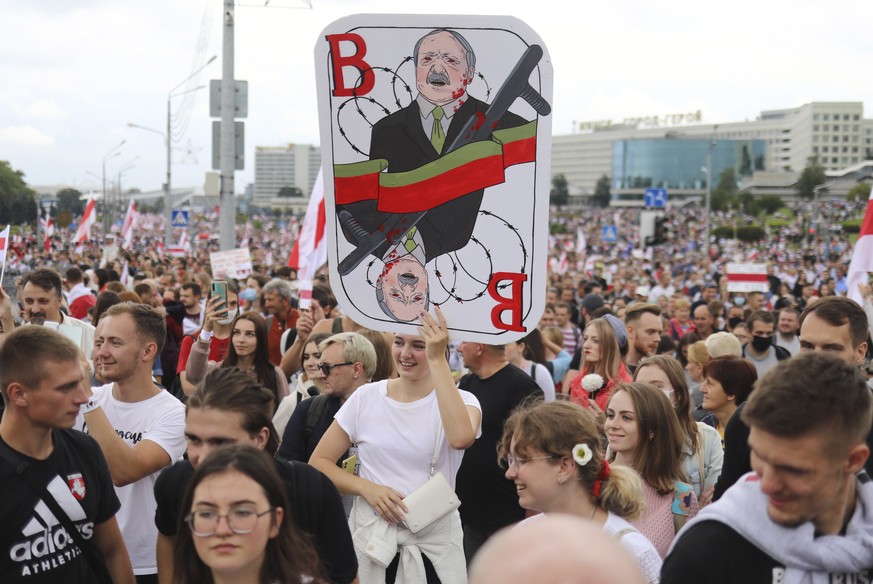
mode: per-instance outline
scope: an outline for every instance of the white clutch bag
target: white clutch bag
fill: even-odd
[[[404,521],[407,527],[411,532],[416,533],[430,525],[437,520],[456,509],[460,506],[460,501],[444,476],[440,471],[433,475],[420,487],[402,500],[408,509]]]

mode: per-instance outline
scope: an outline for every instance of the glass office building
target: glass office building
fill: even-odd
[[[619,140],[612,143],[612,190],[643,189],[651,187],[673,189],[704,189],[706,185],[707,156],[710,145],[710,139],[688,139],[664,138],[652,139]],[[756,170],[764,170],[766,147],[765,140],[744,140],[716,139],[712,147],[712,168],[713,184],[717,183],[720,174],[727,168],[734,168],[737,180],[750,175]]]

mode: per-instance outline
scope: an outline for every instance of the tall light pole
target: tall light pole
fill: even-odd
[[[165,249],[172,245],[172,201],[171,196],[172,174],[172,139],[171,114],[171,99],[201,89],[206,86],[200,86],[182,91],[176,92],[180,87],[194,77],[218,57],[213,55],[208,61],[194,71],[187,77],[168,92],[167,101],[166,132],[164,132],[129,122],[127,126],[156,133],[164,138],[166,147],[166,181],[164,185],[164,216],[165,220],[164,243]]]
[[[135,167],[135,162],[141,157],[136,155],[136,157],[127,162],[124,166],[119,169],[117,173],[117,182],[118,196],[119,202],[123,203],[123,196],[121,184],[121,178],[123,173]]]
[[[220,169],[219,244],[222,251],[233,249],[235,242],[235,233],[234,229],[235,217],[234,192],[235,170],[235,119],[234,38],[234,0],[224,0],[223,23],[223,52],[221,90],[220,148]]]
[[[110,218],[108,199],[106,193],[106,163],[107,161],[120,155],[119,148],[126,143],[126,140],[122,140],[119,144],[114,147],[103,157],[102,166],[102,196],[103,218],[103,229],[104,237],[109,232]]]

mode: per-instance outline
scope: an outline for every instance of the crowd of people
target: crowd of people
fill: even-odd
[[[695,247],[700,221],[681,209],[671,211],[675,243],[637,254],[633,229],[615,246],[598,241],[600,226],[631,221],[632,211],[595,212],[584,220],[556,214],[545,309],[538,327],[506,346],[449,340],[450,324],[438,306],[420,316],[418,334],[392,334],[363,328],[341,312],[324,269],[315,276],[311,308],[300,308],[295,270],[280,264],[289,241],[253,244],[253,273],[239,280],[210,272],[208,236],[186,257],[164,256],[149,243],[162,226],[152,217],[129,250],[111,259],[92,242],[79,252],[60,246],[46,253],[34,234],[23,233],[9,264],[10,283],[0,291],[0,381],[4,408],[0,429],[0,478],[8,493],[0,512],[0,579],[4,582],[231,582],[446,583],[556,581],[572,569],[603,582],[860,582],[873,577],[870,465],[872,398],[866,381],[871,289],[864,288],[865,307],[846,298],[845,268],[851,249],[838,237],[807,238],[799,218],[759,247],[730,243],[704,250]],[[730,289],[723,264],[754,255],[770,266],[765,290],[741,293]],[[834,218],[852,215],[847,204],[828,209]]]

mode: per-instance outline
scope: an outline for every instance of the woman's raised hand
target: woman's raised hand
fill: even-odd
[[[419,319],[421,325],[418,329],[420,335],[424,337],[426,345],[425,350],[426,355],[429,359],[436,358],[445,358],[449,338],[448,333],[446,320],[439,306],[435,306],[435,317],[428,313],[422,312]]]
[[[225,302],[222,297],[216,295],[209,298],[206,303],[203,329],[206,331],[213,331],[215,322],[221,318],[225,318],[225,313],[227,312],[227,308]]]

